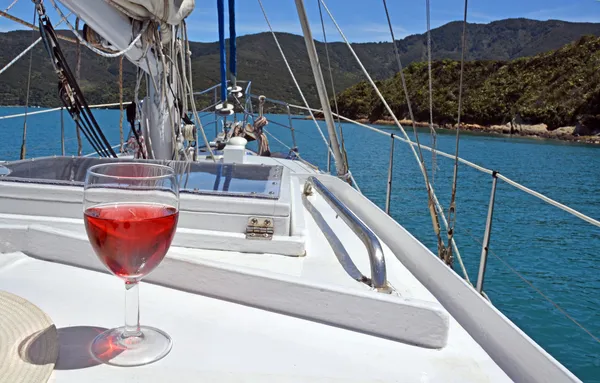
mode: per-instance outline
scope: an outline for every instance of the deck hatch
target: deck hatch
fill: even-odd
[[[208,162],[189,163],[177,161],[168,161],[148,160],[148,162],[164,164],[173,167],[181,177],[181,193],[240,197],[270,199],[277,200],[280,195],[281,181],[283,170],[282,166],[270,166],[250,164],[228,164]],[[76,157],[45,157],[41,158],[3,163],[3,167],[10,173],[0,178],[2,182],[18,182],[73,186],[83,186],[86,172],[89,167],[100,163],[121,162],[135,162],[130,159],[107,159]]]

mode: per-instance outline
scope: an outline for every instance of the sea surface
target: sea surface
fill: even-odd
[[[494,304],[532,338],[585,382],[600,382],[600,344],[539,294],[544,294],[596,337],[600,337],[600,230],[499,180],[497,192],[489,259],[484,289]],[[600,220],[600,147],[548,140],[462,133],[460,140],[460,155],[464,158],[500,172],[510,178],[595,218]],[[492,180],[491,176],[461,165],[459,169],[456,208],[456,239],[472,283],[476,281]],[[395,143],[393,190],[391,208],[392,216],[435,252],[436,243],[427,207],[427,196],[418,166],[406,144]],[[390,138],[353,125],[343,124],[345,143],[352,172],[362,192],[379,206],[384,208],[389,160]],[[27,157],[60,154],[60,114],[56,112],[31,116],[27,120]],[[293,120],[300,155],[323,169],[327,169],[326,147],[313,122],[299,117]],[[0,121],[0,159],[18,159],[22,140],[23,118]],[[429,151],[424,154],[430,174],[433,161],[436,169],[433,180],[440,202],[447,208],[451,192],[453,160],[438,156],[434,161]],[[111,142],[119,143],[119,111],[98,109],[94,114]],[[68,156],[76,153],[75,127],[65,112],[65,144]],[[455,133],[440,131],[437,137],[437,148],[454,154]],[[267,129],[287,146],[292,146],[290,130],[271,124]],[[209,138],[214,135],[213,115],[203,118]],[[22,107],[0,108],[0,116],[23,112]],[[419,136],[423,144],[430,145],[432,140],[429,132],[420,129]],[[272,151],[286,151],[285,147],[271,137]],[[269,115],[270,120],[288,124],[287,116]],[[396,134],[401,132],[389,127],[379,127]],[[83,153],[91,153],[91,148],[86,143]]]

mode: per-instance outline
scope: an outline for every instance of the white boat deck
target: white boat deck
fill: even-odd
[[[29,300],[49,315],[58,329],[60,346],[59,358],[52,379],[57,382],[95,382],[118,381],[161,382],[165,381],[188,382],[210,381],[229,382],[503,382],[522,376],[521,381],[570,381],[574,378],[461,280],[412,236],[352,189],[331,177],[319,176],[376,233],[382,244],[391,294],[378,292],[356,278],[372,275],[365,245],[317,192],[309,200],[324,221],[317,223],[305,204],[290,211],[303,217],[305,256],[182,247],[192,232],[179,233],[163,264],[140,286],[141,323],[160,328],[173,337],[173,351],[162,360],[147,366],[126,369],[97,364],[87,353],[90,342],[101,330],[123,325],[123,282],[105,272],[86,240],[81,219],[62,217],[58,207],[54,218],[0,212],[0,261],[0,288]],[[297,161],[248,157],[249,162],[284,165],[301,186],[313,170]],[[325,236],[323,222],[344,247],[336,253]],[[15,201],[14,191],[4,194],[0,188],[0,207]],[[292,194],[302,194],[292,186]]]
[[[84,382],[129,381],[158,382],[168,381],[187,382],[210,381],[229,382],[273,381],[280,382],[324,381],[357,382],[488,382],[510,381],[482,349],[455,321],[451,320],[448,346],[440,350],[423,348],[268,311],[142,282],[140,301],[142,323],[160,328],[172,336],[174,344],[171,354],[155,364],[133,368],[122,368],[100,365],[85,356],[91,340],[102,329],[121,325],[123,313],[123,284],[116,278],[106,274],[31,258],[19,253],[3,254],[4,267],[0,268],[0,288],[25,298],[37,305],[51,317],[58,329],[60,350],[54,377],[56,382]],[[215,251],[203,254],[206,258],[221,259],[222,254]],[[181,250],[173,249],[171,256]],[[300,262],[304,260],[288,258]]]

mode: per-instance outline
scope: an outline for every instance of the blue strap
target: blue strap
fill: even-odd
[[[221,85],[221,101],[224,102],[227,100],[227,90],[226,67],[226,53],[225,49],[224,12],[224,0],[217,0],[218,16],[219,37],[220,51],[220,63]]]
[[[230,49],[230,55],[229,60],[230,68],[230,72],[233,77],[237,77],[237,70],[236,41],[235,16],[235,0],[229,0],[229,27]]]

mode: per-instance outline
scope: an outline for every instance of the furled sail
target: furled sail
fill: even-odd
[[[137,20],[157,19],[164,23],[173,25],[177,25],[191,13],[195,6],[195,0],[105,0],[110,4],[117,8],[130,17]]]

